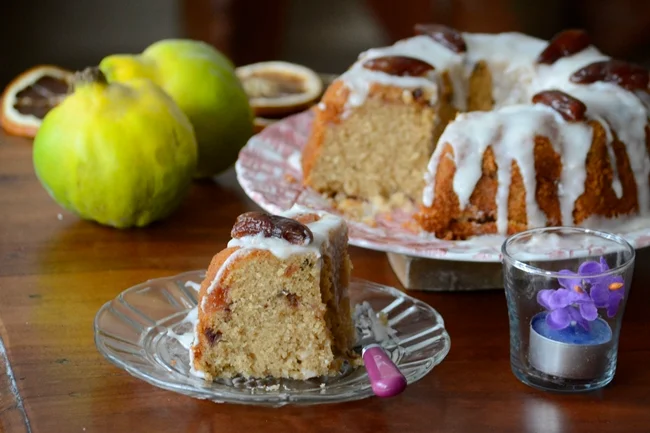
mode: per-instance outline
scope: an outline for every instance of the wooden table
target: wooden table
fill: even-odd
[[[30,141],[0,135],[0,333],[4,346],[0,350],[0,432],[248,432],[434,432],[650,432],[650,300],[648,258],[641,253],[622,331],[618,373],[612,384],[604,390],[582,395],[559,395],[534,390],[516,381],[509,368],[508,329],[505,299],[502,290],[477,293],[414,293],[417,297],[434,306],[444,317],[453,343],[447,359],[430,374],[394,399],[371,398],[353,403],[308,407],[262,408],[205,402],[161,390],[138,380],[110,364],[96,350],[93,339],[93,319],[100,306],[126,288],[145,280],[206,267],[213,254],[226,245],[233,219],[243,211],[255,208],[238,186],[231,171],[214,182],[197,183],[181,209],[166,221],[141,230],[118,231],[83,221],[60,209],[47,195],[33,174]],[[392,285],[399,285],[383,253],[352,248],[356,276]]]

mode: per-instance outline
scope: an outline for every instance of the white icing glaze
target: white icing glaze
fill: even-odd
[[[171,328],[167,330],[167,336],[168,336],[174,339],[185,349],[189,351],[189,364],[190,368],[189,373],[194,376],[201,378],[205,378],[205,373],[194,368],[194,352],[191,348],[196,340],[196,328],[198,324],[198,305],[190,310],[185,317],[174,329],[178,328],[182,333],[177,333]],[[184,286],[195,288],[201,285],[188,281]]]
[[[190,366],[190,374],[205,380],[206,376],[204,372],[196,369],[194,366],[194,360],[193,351],[191,350],[189,351],[190,355],[189,354],[190,360],[189,362]]]
[[[546,41],[520,33],[514,32],[508,32],[497,34],[473,33],[464,33],[462,34],[467,46],[467,52],[466,56],[469,62],[473,64],[481,60],[486,60],[493,64],[502,64],[513,70],[523,68],[532,69],[531,66],[539,54],[547,45]]]
[[[435,41],[430,36],[421,35],[399,41],[391,46],[380,48],[374,48],[366,51],[359,56],[360,61],[387,56],[404,56],[418,59],[430,64],[437,69],[442,70],[448,69],[455,64],[459,64],[463,59],[463,54],[459,54],[454,52]]]
[[[248,254],[255,249],[252,248],[240,248],[234,252],[225,260],[215,276],[215,277],[211,282],[206,291],[206,294],[203,298],[201,304],[201,308],[205,310],[205,304],[209,294],[214,290],[218,283],[222,280],[224,271],[229,268],[230,264],[235,261],[235,260]]]
[[[236,247],[270,251],[275,256],[281,259],[286,259],[292,255],[310,250],[316,253],[319,251],[318,247],[312,244],[306,245],[298,245],[292,244],[283,239],[263,236],[265,235],[261,232],[260,234],[238,238],[234,238],[229,241],[228,247]]]
[[[397,42],[394,46],[371,49],[361,54],[358,61],[347,71],[340,78],[349,90],[350,94],[346,103],[346,114],[351,109],[364,103],[371,85],[375,83],[406,88],[415,88],[420,87],[432,92],[431,103],[435,104],[438,97],[439,79],[441,71],[449,71],[454,88],[455,102],[459,107],[464,107],[466,103],[465,89],[466,81],[463,76],[463,62],[464,56],[453,52],[427,36],[417,36]],[[363,67],[363,63],[369,59],[376,58],[384,56],[403,56],[415,58],[431,64],[436,69],[424,77],[403,77],[390,75],[382,72],[369,70]]]
[[[466,92],[466,80],[463,75],[463,66],[464,54],[456,53],[445,47],[428,36],[422,35],[400,41],[392,46],[381,48],[370,49],[361,55],[360,60],[362,62],[368,59],[386,56],[403,56],[415,58],[434,66],[435,70],[432,74],[437,85],[441,71],[448,71],[454,88],[454,101],[457,107],[465,108],[467,99]],[[382,74],[394,79],[399,77],[393,77],[386,74]]]
[[[584,190],[584,161],[589,150],[592,136],[591,128],[582,122],[566,123],[559,114],[549,107],[539,105],[514,105],[490,112],[474,112],[460,114],[457,119],[448,126],[438,142],[442,145],[434,152],[427,171],[425,197],[425,205],[432,206],[434,177],[445,144],[449,142],[454,152],[453,159],[457,168],[453,183],[454,190],[458,196],[461,209],[466,207],[473,191],[482,174],[481,168],[483,153],[491,145],[498,169],[497,210],[497,227],[499,234],[507,231],[507,203],[511,179],[511,161],[517,161],[526,191],[526,207],[529,226],[545,226],[546,217],[537,204],[535,196],[536,180],[534,165],[534,141],[536,134],[548,137],[556,152],[563,156],[564,169],[561,176],[562,193],[560,197],[560,205],[563,218],[571,218],[574,203]]]
[[[185,323],[189,324],[190,332],[184,332],[180,334],[174,332],[171,328],[167,330],[167,335],[177,340],[181,345],[185,349],[189,350],[194,340],[194,330],[198,322],[198,308],[194,306],[188,313],[185,318],[181,321],[181,325]]]
[[[548,42],[515,33],[505,33],[500,35],[464,34],[467,46],[465,79],[469,76],[476,62],[484,60],[492,72],[495,107],[493,111],[460,114],[447,128],[437,144],[449,143],[454,151],[457,170],[454,180],[454,189],[464,209],[481,175],[482,154],[488,146],[492,147],[498,168],[497,225],[499,233],[505,233],[507,228],[507,203],[512,161],[517,161],[527,191],[526,200],[529,227],[545,226],[545,216],[537,206],[534,195],[536,185],[533,160],[533,146],[535,134],[548,137],[556,150],[562,157],[563,170],[558,187],[563,225],[573,225],[573,212],[575,200],[583,193],[586,176],[585,160],[591,144],[593,132],[587,124],[582,122],[568,122],[552,110],[542,105],[531,106],[532,96],[540,91],[556,89],[561,90],[581,100],[587,107],[587,119],[599,121],[607,131],[609,157],[614,175],[612,186],[619,198],[623,192],[616,168],[616,160],[612,144],[615,136],[625,144],[631,168],[636,181],[640,214],[648,214],[650,210],[650,193],[648,187],[648,176],[650,172],[650,159],[646,150],[645,129],[648,119],[650,99],[628,91],[612,83],[598,82],[586,85],[572,83],[569,77],[579,69],[593,62],[610,59],[592,46],[572,56],[561,58],[551,65],[538,65],[535,60]],[[425,178],[426,184],[423,194],[423,205],[431,206],[434,199],[433,185],[440,156],[444,146],[438,145],[431,158]]]
[[[432,104],[437,100],[438,94],[438,84],[434,77],[429,78],[419,77],[401,77],[393,76],[377,71],[368,70],[359,65],[353,67],[342,75],[340,79],[344,80],[345,85],[350,91],[346,104],[346,108],[344,113],[344,117],[350,113],[351,108],[362,105],[365,101],[369,92],[371,85],[375,83],[391,86],[395,86],[409,88],[424,88],[432,92],[431,102]]]
[[[422,87],[434,92],[430,104],[436,104],[441,72],[448,72],[454,88],[454,105],[462,110],[466,109],[468,78],[475,64],[480,60],[489,60],[490,67],[502,73],[495,74],[494,91],[497,105],[520,102],[523,97],[517,98],[518,85],[528,74],[532,80],[532,64],[534,59],[545,46],[545,41],[517,33],[505,33],[500,35],[480,34],[462,34],[468,46],[468,53],[456,53],[425,35],[417,36],[400,41],[391,46],[371,49],[361,54],[358,61],[345,73],[340,77],[351,93],[346,103],[346,112],[363,103],[367,97],[370,86],[375,83],[408,88]],[[382,72],[372,71],[363,67],[363,61],[384,56],[405,56],[423,60],[436,68],[427,78],[393,76]]]
[[[480,61],[486,61],[492,73],[493,97],[496,108],[507,105],[530,102],[530,95],[526,91],[526,85],[532,83],[535,77],[534,68],[535,57],[547,46],[545,41],[519,33],[512,32],[499,34],[478,34],[464,33],[463,36],[466,42],[468,49],[466,57],[466,80],[470,76],[476,64]]]

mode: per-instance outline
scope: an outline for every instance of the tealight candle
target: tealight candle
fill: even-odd
[[[563,329],[558,330],[550,327],[545,320],[547,313],[543,312],[533,317],[530,328],[529,353],[529,361],[532,367],[546,374],[569,379],[593,379],[602,376],[608,368],[608,354],[612,346],[612,331],[609,325],[603,319],[598,319],[590,323],[589,329],[585,329],[575,324]]]
[[[599,388],[608,384],[615,376],[619,330],[632,276],[635,252],[629,243],[617,235],[580,228],[555,227],[531,230],[514,235],[507,239],[502,248],[504,279],[510,322],[510,336],[511,366],[515,375],[526,384],[548,390],[565,391],[581,391]],[[556,250],[552,241],[561,238],[566,248]]]

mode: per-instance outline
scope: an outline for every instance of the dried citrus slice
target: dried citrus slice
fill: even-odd
[[[49,111],[63,100],[68,92],[69,85],[73,76],[73,72],[52,65],[42,65],[27,70],[14,79],[6,88],[1,99],[0,124],[7,133],[33,138],[41,124],[42,120]]]
[[[236,73],[249,97],[250,103],[257,117],[275,119],[299,112],[311,106],[321,96],[323,88],[323,82],[317,73],[306,67],[288,62],[276,61],[271,61],[251,64],[237,68]]]

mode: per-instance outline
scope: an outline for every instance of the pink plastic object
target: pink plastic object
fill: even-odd
[[[363,349],[362,355],[364,362],[371,384],[371,386],[375,394],[380,397],[392,397],[398,395],[406,388],[407,382],[404,376],[383,349],[377,344],[370,344]]]

